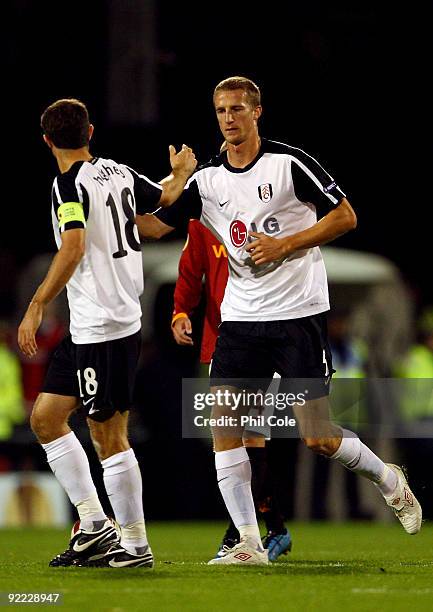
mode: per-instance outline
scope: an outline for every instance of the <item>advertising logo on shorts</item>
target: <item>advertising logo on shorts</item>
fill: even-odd
[[[234,246],[238,248],[242,247],[246,242],[248,233],[247,228],[244,222],[240,220],[234,220],[230,226],[230,238]]]
[[[266,183],[264,184],[263,184],[258,187],[258,191],[260,199],[265,203],[269,203],[272,198],[273,194],[272,186],[270,183]]]

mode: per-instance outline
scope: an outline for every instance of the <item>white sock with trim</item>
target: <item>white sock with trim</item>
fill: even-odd
[[[142,482],[140,470],[133,449],[131,448],[126,451],[118,453],[102,461],[104,484],[117,521],[121,529],[121,544],[125,549],[134,554],[143,554],[148,543],[145,526],[142,499]]]
[[[240,534],[241,539],[249,539],[261,550],[263,550],[251,490],[251,466],[245,446],[233,449],[215,452],[215,462],[218,484],[229,513]]]
[[[94,527],[94,522],[105,521],[107,517],[100,503],[91,475],[87,456],[81,444],[73,431],[51,442],[41,445],[45,450],[48,462],[55,476],[66,492],[71,502],[77,509],[80,519],[80,527],[85,530],[92,531]]]
[[[359,439],[357,435],[347,429],[342,429],[342,439],[339,449],[329,458],[337,460],[350,470],[374,482],[378,487],[384,496],[388,496],[392,494],[396,487],[398,482],[396,474],[376,455]]]

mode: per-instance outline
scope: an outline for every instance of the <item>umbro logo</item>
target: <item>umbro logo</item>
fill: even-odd
[[[397,506],[400,502],[400,497],[398,497],[394,499],[392,503],[393,506]]]
[[[241,561],[246,561],[250,559],[253,556],[249,554],[244,552],[240,552],[235,555],[234,558],[238,559]]]

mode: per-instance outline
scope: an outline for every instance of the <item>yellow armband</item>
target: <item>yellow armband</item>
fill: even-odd
[[[82,222],[85,226],[86,224],[83,207],[82,203],[76,202],[68,202],[60,205],[57,214],[59,225],[60,228],[67,223],[75,221]]]

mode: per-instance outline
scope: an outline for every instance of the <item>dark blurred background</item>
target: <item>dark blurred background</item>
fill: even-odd
[[[2,213],[0,219],[0,317],[8,323],[10,340],[25,305],[26,284],[22,278],[37,255],[55,252],[50,213],[50,188],[58,168],[41,139],[39,116],[46,106],[59,97],[78,97],[87,103],[95,130],[92,152],[129,164],[157,181],[169,172],[168,144],[192,146],[201,162],[218,150],[221,141],[212,107],[212,90],[221,79],[238,74],[252,78],[261,87],[264,112],[261,122],[261,135],[300,147],[318,159],[337,180],[358,214],[358,229],[336,241],[337,246],[383,255],[398,267],[416,315],[433,300],[428,245],[431,239],[430,166],[431,160],[430,111],[427,94],[429,46],[421,25],[428,21],[427,9],[412,3],[410,14],[386,3],[351,0],[249,3],[174,2],[150,0],[76,0],[72,3],[29,0],[16,0],[2,4],[3,35],[3,112]],[[178,516],[196,518],[212,514],[215,503],[222,510],[214,481],[212,455],[204,442],[180,440],[178,395],[182,376],[197,373],[197,349],[188,352],[173,345],[168,325],[173,286],[169,284],[158,291],[153,338],[145,344],[136,395],[141,412],[136,436],[152,515],[163,518]],[[20,447],[4,444],[5,466],[20,468]],[[34,461],[43,465],[43,458],[36,447]],[[165,486],[169,465],[177,465],[169,474],[170,487]],[[202,496],[196,495],[197,486],[203,487]]]
[[[422,264],[424,247],[430,234],[431,207],[428,202],[431,141],[427,87],[427,49],[423,49],[422,22],[429,17],[415,3],[410,14],[378,2],[338,1],[268,2],[255,8],[246,3],[217,4],[147,0],[77,0],[71,4],[47,1],[17,0],[5,3],[3,16],[6,69],[3,73],[4,131],[5,149],[2,189],[9,224],[2,215],[1,250],[13,251],[11,264],[19,265],[34,254],[53,247],[49,216],[49,192],[56,167],[40,139],[39,116],[46,106],[59,97],[77,96],[87,103],[96,128],[93,151],[129,163],[156,178],[166,175],[168,168],[167,144],[191,144],[203,161],[218,148],[220,140],[212,106],[212,91],[217,81],[238,73],[253,78],[262,89],[264,111],[261,128],[263,135],[301,147],[320,160],[339,181],[359,215],[359,228],[340,242],[356,248],[381,253],[396,261],[405,274],[431,300],[431,284]],[[1,287],[14,278],[8,273]],[[6,289],[5,305],[11,300]]]

